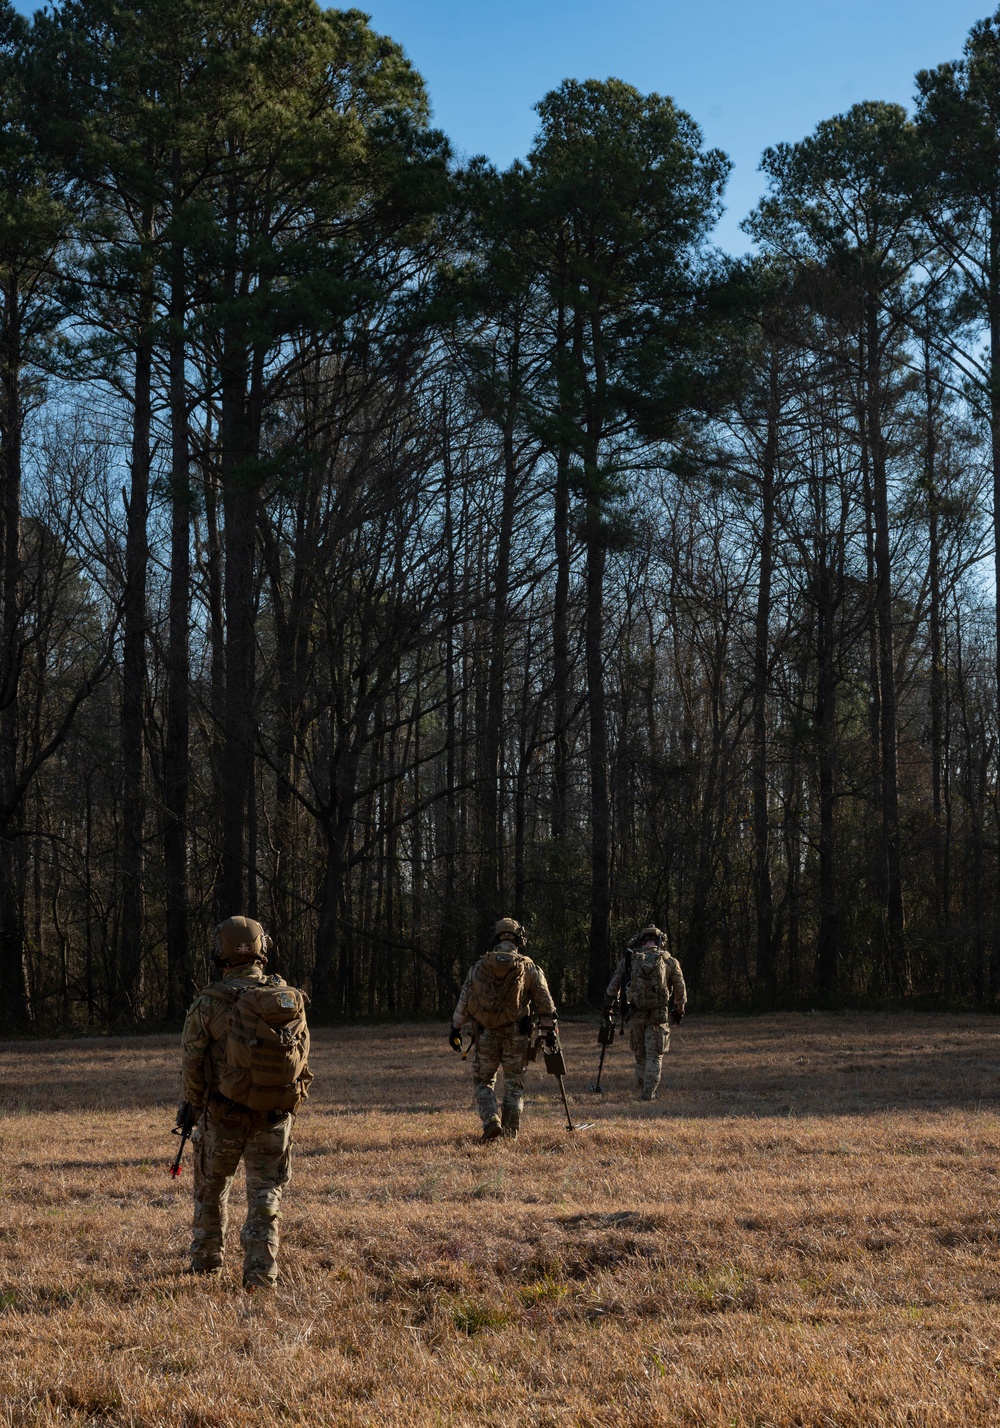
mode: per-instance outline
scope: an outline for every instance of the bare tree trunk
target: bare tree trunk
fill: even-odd
[[[21,541],[22,426],[20,293],[17,278],[9,274],[4,284],[2,324],[0,330],[0,478],[3,484],[0,493],[0,578],[3,598],[0,685],[0,1026],[7,1032],[23,1027],[29,1017],[24,962],[24,917],[25,883],[24,858],[20,851],[21,829],[20,806],[16,796],[19,729],[20,641],[22,564]]]
[[[819,914],[817,944],[817,964],[819,991],[823,1000],[830,1004],[836,999],[841,941],[841,924],[839,900],[835,814],[836,804],[835,770],[836,766],[836,702],[834,600],[826,527],[824,522],[817,575],[817,679],[816,722],[818,739],[819,815],[818,859],[819,863]]]
[[[144,897],[143,878],[146,799],[144,785],[147,617],[148,521],[152,395],[152,363],[153,277],[149,256],[144,254],[136,328],[130,486],[127,502],[122,683],[122,817],[120,942],[118,951],[120,1010],[134,1021],[142,1017],[142,961],[144,930]],[[152,212],[145,212],[141,224],[142,240],[148,242],[152,236]]]
[[[510,585],[510,566],[518,471],[513,432],[514,404],[510,397],[502,434],[503,478],[500,518],[496,547],[489,565],[493,580],[493,589],[486,705],[484,726],[479,732],[479,766],[477,770],[477,792],[479,804],[479,936],[484,942],[495,917],[502,915],[506,891],[503,873],[504,853],[502,831],[501,781],[503,770],[502,743],[507,662],[507,628]],[[516,366],[516,351],[510,362]]]
[[[989,237],[990,301],[989,319],[990,331],[990,431],[993,484],[992,515],[994,546],[995,627],[995,661],[994,672],[998,697],[998,717],[1000,717],[1000,215],[995,206],[991,216]],[[1000,989],[1000,853],[994,862],[990,972],[988,994],[991,1000],[996,998]],[[1000,834],[1000,785],[994,799],[994,823]],[[1000,727],[994,735],[1000,745]],[[996,843],[1000,849],[1000,837]]]
[[[768,1004],[773,1002],[776,991],[774,910],[770,858],[770,820],[768,802],[768,705],[771,599],[774,559],[775,492],[780,399],[776,359],[772,353],[770,361],[766,433],[761,472],[761,517],[759,571],[754,641],[753,678],[753,753],[752,764],[754,860],[753,883],[756,920],[756,976],[758,997]]]
[[[254,704],[254,561],[256,530],[257,490],[249,464],[250,455],[246,419],[246,394],[249,374],[245,348],[240,334],[227,333],[221,380],[222,419],[220,429],[225,561],[224,576],[225,608],[225,700],[220,771],[222,806],[221,866],[216,908],[219,918],[243,913],[248,890],[247,869],[247,813],[253,756]]]
[[[189,778],[190,684],[189,628],[191,488],[184,328],[186,313],[183,248],[176,240],[173,246],[169,322],[169,392],[171,447],[171,543],[167,659],[166,721],[163,762],[165,816],[164,848],[168,1015],[175,1020],[183,1011],[192,979],[188,919],[187,827]]]
[[[588,980],[588,1000],[599,1005],[611,974],[611,821],[608,740],[604,672],[604,578],[606,555],[600,525],[600,505],[592,501],[588,506],[588,522],[594,528],[587,545],[585,638],[588,693],[589,753],[591,832],[591,903]]]
[[[551,834],[556,846],[565,838],[568,826],[570,666],[568,620],[569,615],[570,567],[569,524],[570,510],[570,453],[565,438],[561,437],[557,447],[554,495],[553,532],[556,567],[553,598],[552,635],[553,661],[553,772]],[[560,300],[558,315],[558,360],[565,361],[566,335],[565,308]]]
[[[910,970],[905,942],[900,845],[899,802],[897,759],[897,728],[890,534],[885,443],[882,428],[882,404],[878,318],[874,298],[867,299],[866,368],[867,433],[870,447],[874,516],[875,603],[878,638],[878,663],[880,700],[881,806],[881,860],[885,883],[885,941],[890,975],[898,995],[910,992]]]

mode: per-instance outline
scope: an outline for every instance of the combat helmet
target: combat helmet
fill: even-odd
[[[496,979],[503,979],[508,975],[513,967],[519,951],[523,949],[526,939],[523,927],[514,918],[502,918],[495,925],[492,931],[489,948],[483,960],[488,969]]]
[[[256,920],[240,915],[227,918],[215,927],[212,938],[212,959],[221,966],[239,966],[254,962],[265,965],[272,940]]]
[[[491,947],[502,941],[510,941],[522,948],[526,942],[526,935],[523,927],[516,919],[504,917],[497,922],[492,931],[490,941]]]
[[[649,941],[655,940],[658,946],[662,948],[666,946],[667,940],[666,934],[653,923],[642,928],[631,940],[629,945],[634,948],[638,947]]]

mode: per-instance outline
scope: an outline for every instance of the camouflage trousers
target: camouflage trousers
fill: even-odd
[[[192,1132],[194,1179],[194,1220],[190,1256],[193,1270],[213,1270],[222,1264],[230,1191],[241,1157],[245,1167],[248,1212],[240,1237],[244,1249],[243,1284],[271,1285],[276,1279],[281,1194],[290,1177],[291,1116],[285,1115],[275,1123],[213,1103]]]
[[[635,1084],[643,1099],[655,1099],[660,1080],[662,1057],[669,1048],[669,1029],[666,1012],[657,1009],[646,1011],[632,1009],[629,1020],[630,1045],[635,1058]]]
[[[497,1028],[485,1028],[480,1031],[473,1063],[475,1102],[484,1127],[498,1117],[498,1105],[495,1088],[499,1069],[503,1069],[503,1096],[502,1119],[504,1126],[511,1129],[518,1129],[523,1104],[526,1055],[530,1044],[530,1034],[520,1034],[516,1022]]]

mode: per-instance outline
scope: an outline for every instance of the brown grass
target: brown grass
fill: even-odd
[[[178,1060],[172,1038],[90,1041],[0,1047],[0,1423],[216,1428],[232,1425],[583,1425],[864,1428],[886,1425],[983,1425],[1000,1423],[997,1022],[978,1016],[691,1018],[675,1035],[662,1101],[648,1107],[629,1100],[626,1051],[613,1046],[605,1098],[587,1095],[596,1063],[595,1026],[564,1028],[575,1108],[597,1125],[572,1137],[564,1128],[555,1082],[533,1067],[525,1132],[517,1145],[478,1145],[465,1066],[447,1049],[443,1026],[319,1032],[314,1097],[298,1124],[293,1183],[286,1197],[282,1283],[274,1296],[248,1299],[239,1290],[238,1214],[224,1280],[207,1284],[184,1276],[191,1177],[167,1178]]]

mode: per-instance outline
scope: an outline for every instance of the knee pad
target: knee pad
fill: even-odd
[[[268,1221],[274,1221],[280,1218],[280,1194],[276,1189],[270,1188],[257,1191],[254,1198],[254,1208],[257,1218]]]

